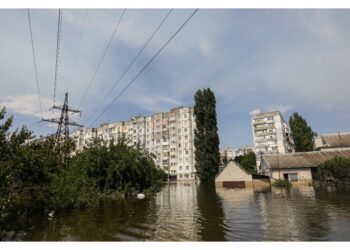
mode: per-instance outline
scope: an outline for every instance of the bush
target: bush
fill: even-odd
[[[350,159],[345,158],[336,156],[337,157],[335,157],[324,162],[324,163],[319,166],[318,171],[320,179],[320,180],[325,181],[332,182],[336,184],[350,182]]]
[[[290,187],[292,185],[290,181],[286,179],[279,179],[277,180],[272,184],[276,187]]]

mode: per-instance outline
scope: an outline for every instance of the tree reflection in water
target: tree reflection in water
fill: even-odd
[[[224,222],[224,214],[220,197],[218,197],[216,193],[215,186],[210,184],[200,183],[197,188],[197,195],[198,209],[201,215],[197,217],[198,232],[202,240],[211,241],[225,241],[225,234],[227,230],[226,226]]]

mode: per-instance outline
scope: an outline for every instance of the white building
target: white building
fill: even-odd
[[[194,138],[195,120],[192,107],[181,107],[172,109],[168,112],[157,113],[149,117],[141,116],[131,118],[130,120],[101,125],[97,128],[82,129],[77,131],[72,134],[76,141],[78,150],[80,150],[90,141],[96,136],[104,140],[109,141],[113,139],[116,141],[123,135],[128,141],[128,145],[137,145],[156,156],[155,163],[161,167],[165,172],[169,174],[169,178],[175,180],[191,180],[195,178]]]
[[[288,124],[284,120],[280,112],[279,111],[275,111],[266,113],[256,114],[252,116],[252,123],[253,139],[254,143],[257,162],[257,166],[258,172],[261,172],[260,164],[261,158],[261,154],[269,154],[274,153],[283,154],[287,153],[294,152],[294,145]]]
[[[228,161],[235,160],[233,159],[237,156],[242,156],[248,154],[249,152],[253,152],[256,150],[252,147],[246,146],[244,146],[240,148],[235,148],[227,147],[220,149],[220,155],[222,163],[225,156]]]

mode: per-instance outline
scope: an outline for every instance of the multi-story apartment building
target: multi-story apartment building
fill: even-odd
[[[261,154],[278,153],[282,154],[287,153],[294,152],[294,145],[288,124],[284,120],[280,112],[275,110],[274,112],[270,112],[257,114],[252,116],[252,125],[253,137],[257,162],[257,168],[258,172],[262,172],[260,168]]]
[[[76,141],[79,150],[95,137],[108,141],[113,139],[116,141],[123,135],[128,141],[128,145],[138,145],[143,149],[155,155],[155,163],[168,173],[170,179],[177,180],[188,180],[195,179],[194,139],[195,119],[193,113],[193,108],[189,107],[181,107],[172,109],[168,112],[163,112],[157,113],[151,116],[138,116],[130,119],[130,120],[101,125],[97,128],[81,129],[72,134]]]
[[[249,152],[253,152],[256,150],[252,147],[246,146],[244,146],[240,148],[234,148],[228,147],[220,149],[221,164],[223,164],[223,162],[224,156],[228,161],[231,160],[235,160],[233,159],[237,156],[242,156],[248,154]]]

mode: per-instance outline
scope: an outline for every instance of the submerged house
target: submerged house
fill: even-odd
[[[264,174],[270,176],[273,181],[277,179],[287,179],[293,183],[298,184],[310,184],[315,179],[317,179],[317,167],[321,164],[330,159],[336,156],[343,157],[350,159],[350,149],[338,149],[340,150],[324,151],[300,152],[296,153],[282,154],[268,154],[262,155],[261,167]]]
[[[215,183],[216,187],[231,188],[243,188],[247,187],[262,188],[270,188],[270,182],[269,177],[259,175],[251,174],[245,171],[245,169],[236,162],[231,159],[221,170],[217,175],[215,179]]]

